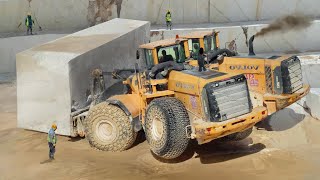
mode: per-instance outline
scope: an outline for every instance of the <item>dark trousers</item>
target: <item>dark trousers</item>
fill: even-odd
[[[48,142],[49,148],[49,158],[52,159],[54,158],[55,150],[55,145],[54,147],[53,143]]]
[[[32,31],[32,26],[29,25],[27,28],[27,32],[28,36],[30,33],[32,35],[33,34]]]
[[[170,21],[166,21],[167,29],[169,29],[169,26],[171,31],[172,27],[172,22]]]
[[[199,72],[203,71],[207,71],[206,70],[204,63],[198,63],[199,67]]]

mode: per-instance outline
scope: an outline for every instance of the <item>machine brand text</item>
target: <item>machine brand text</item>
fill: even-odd
[[[186,89],[194,89],[194,85],[181,83],[182,82],[177,82],[176,85],[176,87]]]
[[[230,68],[232,70],[258,70],[259,68],[259,66],[257,65],[230,65],[229,69]]]

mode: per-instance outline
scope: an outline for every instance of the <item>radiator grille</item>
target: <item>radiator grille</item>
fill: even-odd
[[[302,73],[300,61],[298,57],[295,56],[285,61],[282,61],[281,66],[281,70],[283,85],[283,93],[286,94],[291,94],[297,91],[303,87],[302,77]]]
[[[227,80],[217,82],[213,82],[206,85],[204,90],[207,92],[202,95],[206,96],[209,111],[210,121],[215,122],[223,121],[245,114],[251,111],[250,99],[246,79],[244,75],[240,75]]]

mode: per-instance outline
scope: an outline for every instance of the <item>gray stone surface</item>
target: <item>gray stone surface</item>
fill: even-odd
[[[312,88],[306,98],[306,104],[309,109],[312,116],[317,119],[320,120],[320,88]]]
[[[58,127],[57,133],[63,135],[70,135],[71,126],[70,117],[72,100],[76,100],[81,102],[85,101],[85,92],[90,87],[89,72],[95,68],[99,67],[107,71],[111,71],[115,68],[124,68],[133,66],[136,61],[135,59],[138,46],[149,41],[150,24],[144,21],[140,21],[123,19],[116,19],[81,31],[17,54],[17,105],[18,127],[28,129],[44,132],[48,130],[53,122],[57,123]],[[113,85],[114,81],[109,81],[108,86]]]
[[[1,57],[0,64],[0,73],[15,73],[16,68],[15,63],[16,53],[20,52],[33,47],[53,40],[61,37],[65,35],[66,34],[47,34],[45,35],[21,36],[16,37],[4,38],[0,39],[0,53]]]
[[[0,32],[8,32],[25,31],[26,29],[24,22],[26,15],[29,11],[38,19],[34,21],[36,24],[34,30],[38,30],[39,25],[45,30],[60,30],[85,28],[88,27],[87,14],[88,0],[53,0],[31,0],[30,7],[27,0],[0,0],[0,19],[1,25]]]

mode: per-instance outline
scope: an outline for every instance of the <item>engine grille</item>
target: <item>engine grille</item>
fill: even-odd
[[[202,94],[204,101],[208,106],[209,113],[205,111],[209,120],[213,122],[218,122],[227,120],[244,114],[248,113],[252,111],[250,100],[246,79],[244,75],[239,75],[227,80],[216,82],[209,83],[205,86]]]
[[[281,70],[283,86],[283,93],[286,94],[291,94],[297,91],[303,87],[302,76],[301,64],[299,58],[295,56],[294,56],[290,58],[290,59],[282,61],[281,66]]]
[[[268,93],[272,93],[272,74],[271,67],[269,66],[265,66],[265,70],[266,86],[266,90]]]

